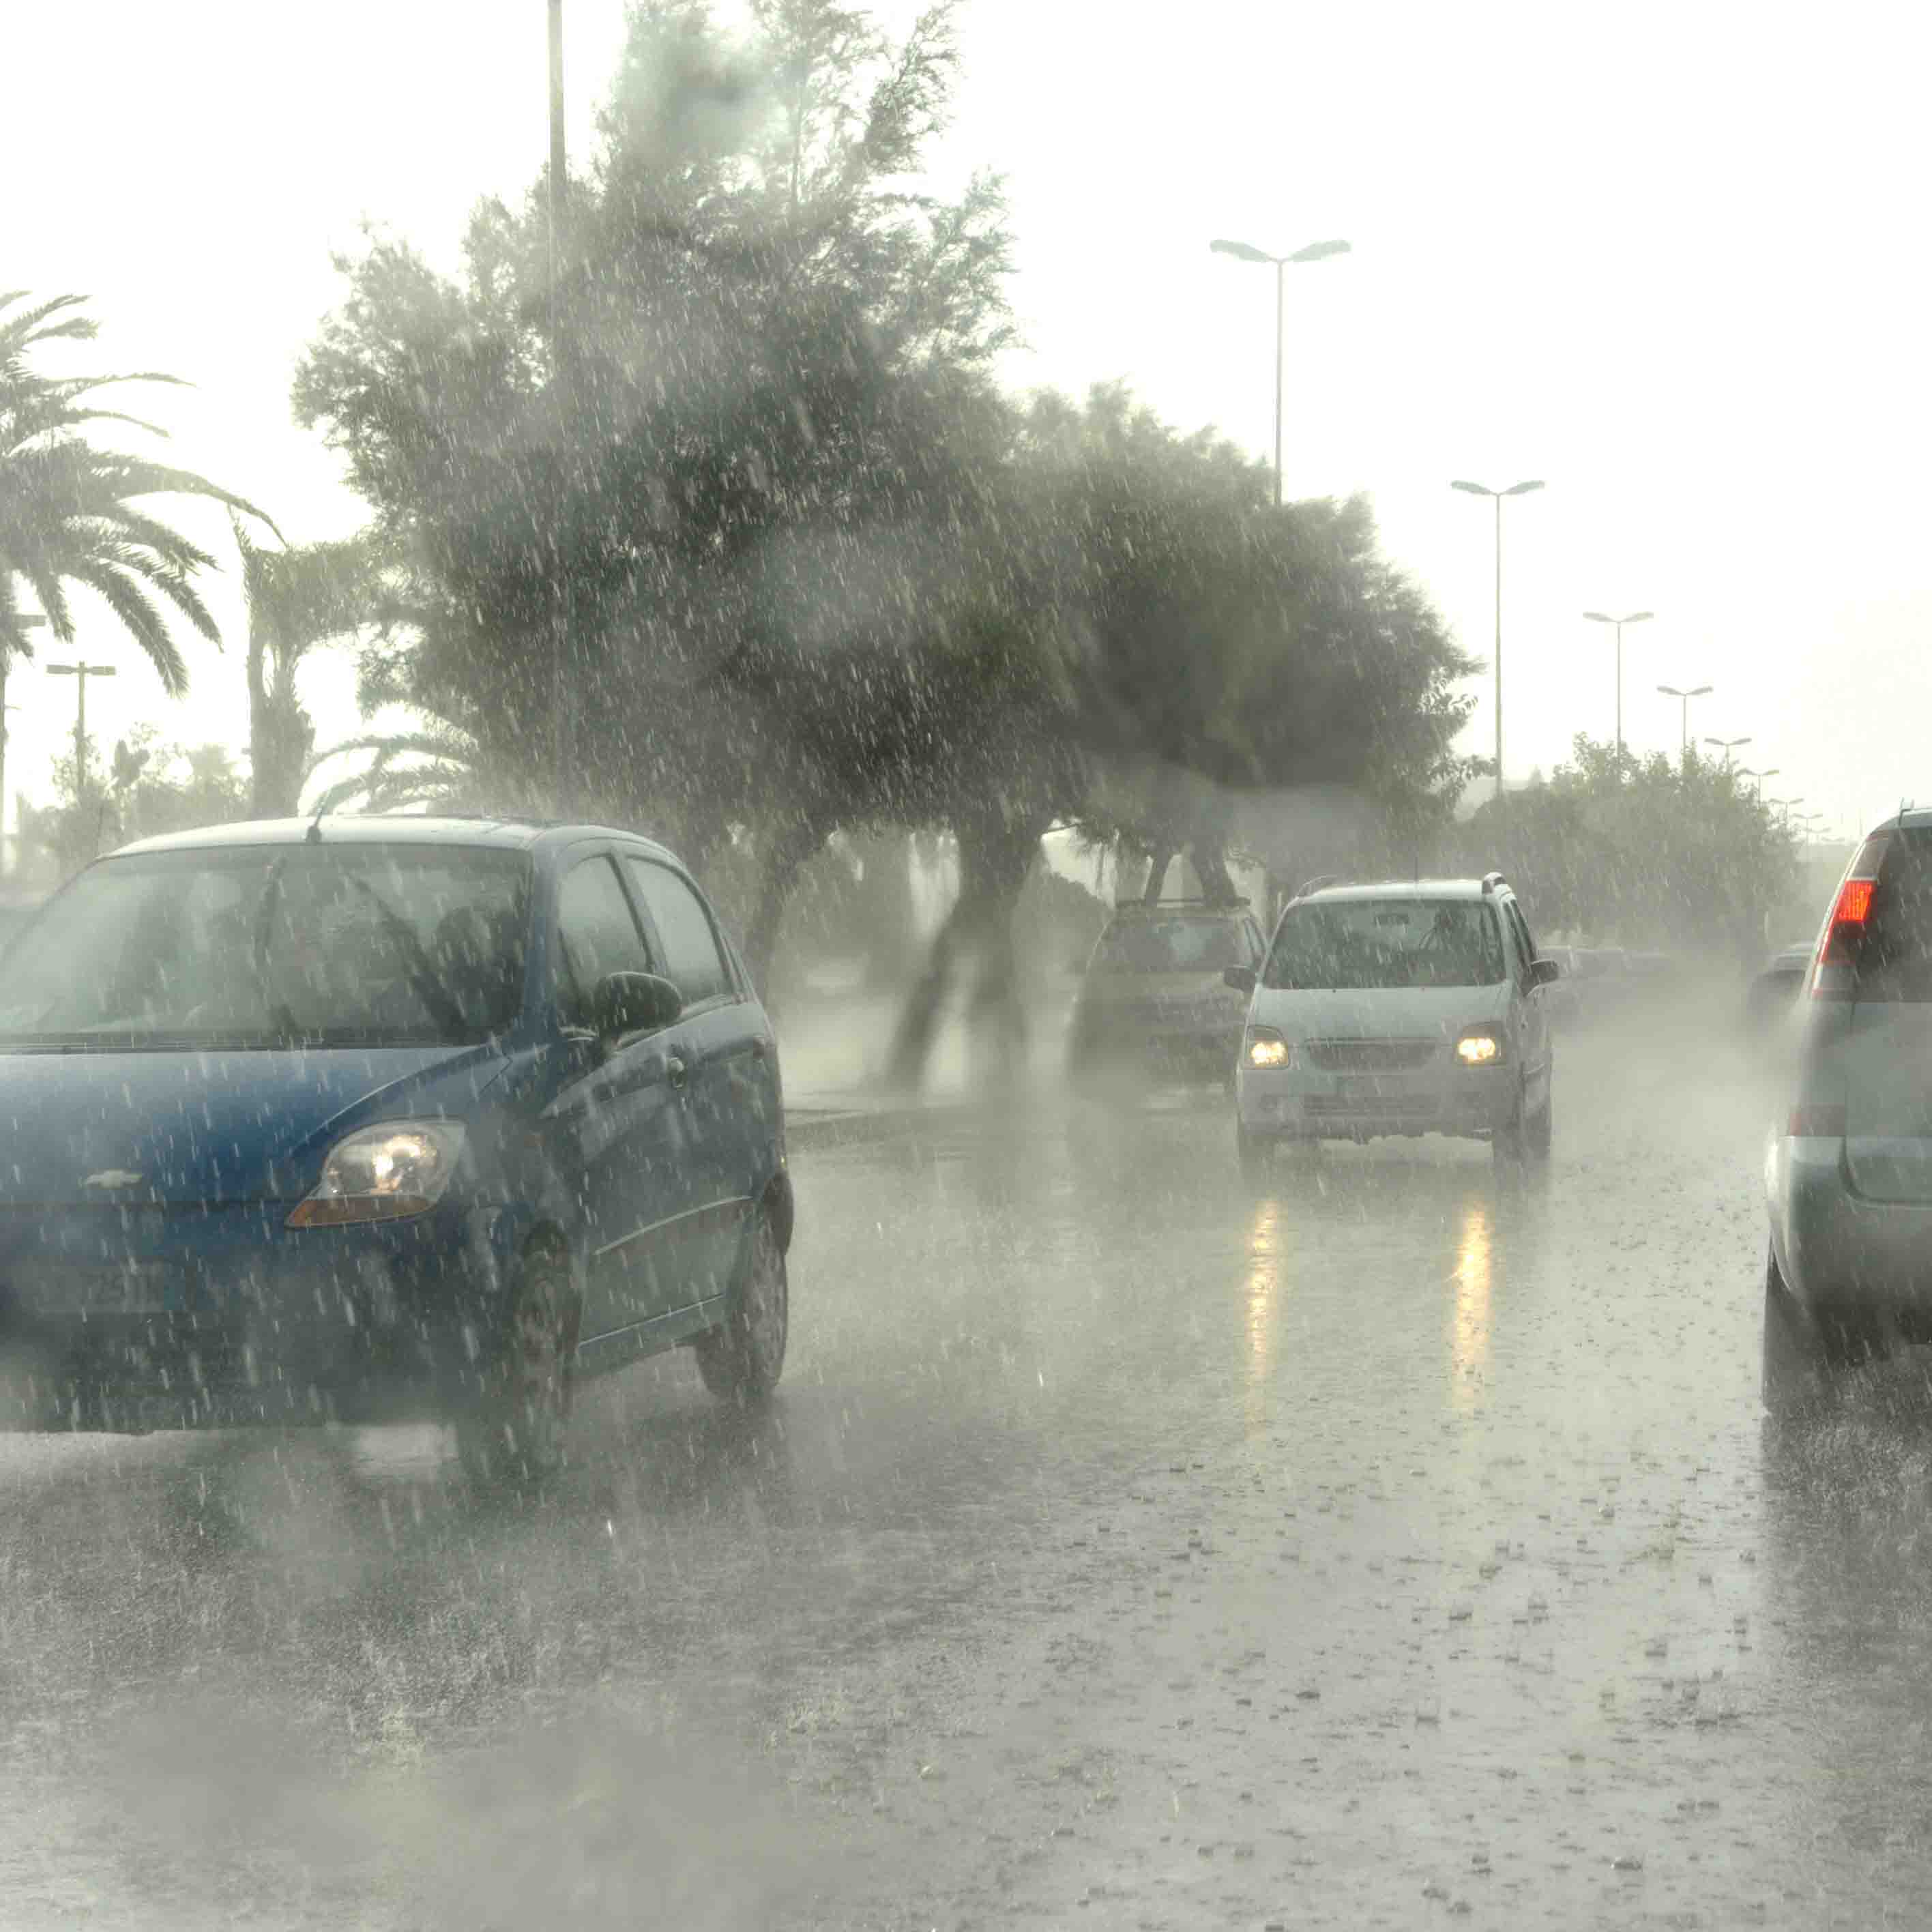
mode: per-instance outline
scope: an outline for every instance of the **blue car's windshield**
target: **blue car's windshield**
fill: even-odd
[[[523,991],[530,867],[524,856],[473,848],[324,844],[184,850],[111,859],[93,867],[56,899],[9,949],[0,983],[0,1046],[56,1043],[136,1048],[218,1042],[241,1046],[467,1044],[506,1029],[517,1015]]]
[[[1468,986],[1495,984],[1504,978],[1505,964],[1492,908],[1486,901],[1393,898],[1310,902],[1292,907],[1284,914],[1266,965],[1265,984],[1274,988],[1351,989]]]

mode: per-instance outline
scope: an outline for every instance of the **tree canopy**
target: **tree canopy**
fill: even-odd
[[[1763,800],[1750,778],[1688,746],[1675,762],[1660,752],[1644,758],[1579,734],[1570,760],[1548,779],[1485,804],[1462,830],[1468,862],[1505,869],[1539,926],[1583,934],[1594,940],[1750,958],[1762,949],[1766,913],[1787,905],[1796,893],[1798,848],[1787,824]]]
[[[978,175],[950,198],[920,186],[957,77],[953,5],[934,6],[898,41],[830,0],[762,0],[748,35],[726,35],[697,0],[638,8],[595,164],[570,183],[553,293],[543,198],[478,207],[456,278],[380,234],[343,267],[347,292],[299,367],[296,410],[336,448],[407,569],[412,640],[379,654],[368,689],[425,714],[436,758],[495,776],[510,795],[541,790],[554,756],[559,684],[576,699],[572,777],[598,809],[659,825],[700,862],[751,827],[765,848],[776,896],[835,830],[949,824],[1003,855],[963,868],[988,904],[1008,902],[1040,830],[1058,820],[1148,851],[1190,843],[1220,862],[1246,794],[1301,782],[1363,787],[1387,810],[1446,815],[1465,660],[1426,598],[1381,556],[1365,503],[1273,506],[1267,472],[1210,434],[1183,437],[1110,386],[1080,404],[1004,397],[993,368],[1010,339],[1006,214],[998,178]]]

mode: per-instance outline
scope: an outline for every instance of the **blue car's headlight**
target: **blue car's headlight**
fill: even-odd
[[[464,1144],[464,1129],[458,1124],[441,1120],[388,1122],[362,1129],[346,1136],[329,1151],[316,1187],[291,1211],[286,1224],[292,1228],[320,1227],[404,1218],[428,1211],[446,1190]]]

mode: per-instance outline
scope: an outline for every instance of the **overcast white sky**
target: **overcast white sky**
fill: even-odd
[[[1178,424],[1214,423],[1260,452],[1272,438],[1272,273],[1208,255],[1220,234],[1284,253],[1315,238],[1347,237],[1353,255],[1290,271],[1286,478],[1291,495],[1370,494],[1388,544],[1486,657],[1492,626],[1490,509],[1448,482],[1546,478],[1546,492],[1509,506],[1504,627],[1507,760],[1513,775],[1559,760],[1574,730],[1612,728],[1612,644],[1583,609],[1655,610],[1626,638],[1625,735],[1639,750],[1675,743],[1678,709],[1655,685],[1712,683],[1693,728],[1754,740],[1740,755],[1844,828],[1932,792],[1922,723],[1932,697],[1924,216],[1928,17],[1900,5],[1335,4],[970,0],[964,87],[944,166],[996,165],[1009,175],[1019,245],[1014,295],[1029,345],[1008,372],[1016,388],[1121,376]],[[10,14],[0,286],[94,297],[103,366],[169,368],[199,387],[147,400],[175,429],[170,455],[254,496],[296,540],[346,532],[361,517],[326,453],[289,420],[292,364],[339,288],[328,259],[373,217],[446,260],[477,196],[522,190],[545,145],[544,0],[68,1]],[[170,738],[245,740],[238,607],[228,585],[213,600],[234,628],[225,658],[198,651],[192,697],[170,706],[130,642],[97,614],[81,648],[121,672],[88,694],[98,742],[150,718]],[[580,161],[622,39],[622,0],[566,0],[573,161]],[[41,791],[58,734],[72,729],[73,685],[26,668],[15,673],[9,787]],[[326,740],[355,726],[346,667],[320,664],[310,694]],[[1486,750],[1493,724],[1486,676],[1472,739]]]

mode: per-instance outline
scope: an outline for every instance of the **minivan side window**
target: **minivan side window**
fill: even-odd
[[[1519,902],[1512,899],[1507,903],[1509,918],[1518,946],[1523,971],[1526,974],[1536,956],[1535,946]]]
[[[662,974],[677,986],[687,1008],[736,990],[705,906],[691,887],[678,875],[649,860],[633,857],[628,860],[632,876],[652,919],[664,954]]]
[[[565,1027],[591,1027],[591,997],[599,980],[614,971],[647,972],[652,970],[649,951],[611,859],[600,855],[580,862],[566,876],[560,892],[554,982],[560,1019]]]

